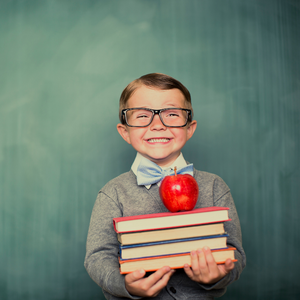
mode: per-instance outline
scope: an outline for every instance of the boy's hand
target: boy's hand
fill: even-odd
[[[217,265],[212,255],[211,250],[207,247],[202,248],[204,249],[200,249],[191,252],[191,268],[187,265],[184,266],[184,270],[188,277],[194,281],[205,284],[210,284],[214,283],[218,281],[226,275],[234,268],[234,264],[231,259],[227,259],[224,264]]]
[[[170,267],[163,267],[152,274],[148,277],[144,278],[146,272],[143,270],[137,270],[133,272],[126,275],[125,278],[125,286],[128,292],[132,295],[144,297],[153,297],[157,296],[162,289],[166,286],[170,278],[175,271],[170,269]]]

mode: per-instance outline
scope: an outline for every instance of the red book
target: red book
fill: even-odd
[[[208,207],[196,209],[189,211],[185,211],[173,213],[170,212],[166,213],[161,213],[133,216],[114,218],[113,222],[116,233],[120,233],[142,231],[163,229],[170,228],[190,226],[229,221],[228,214],[229,208],[225,207],[217,207]]]

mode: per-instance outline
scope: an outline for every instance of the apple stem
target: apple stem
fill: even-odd
[[[177,167],[175,166],[174,168],[175,176],[177,176]]]

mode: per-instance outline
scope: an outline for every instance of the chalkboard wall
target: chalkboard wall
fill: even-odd
[[[152,72],[162,72],[177,78],[190,90],[195,114],[198,125],[196,133],[183,150],[184,156],[199,169],[220,175],[231,189],[241,221],[244,247],[247,255],[247,266],[240,279],[229,287],[224,299],[300,299],[299,274],[299,220],[300,168],[299,164],[300,92],[300,5],[298,0],[151,0],[87,1],[71,0],[1,0],[0,7],[0,267],[0,300],[7,300],[77,300],[103,299],[102,291],[90,278],[83,267],[85,244],[91,211],[98,191],[106,182],[130,168],[136,152],[117,134],[118,102],[122,89],[133,79]]]

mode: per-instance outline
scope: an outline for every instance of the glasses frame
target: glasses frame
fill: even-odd
[[[164,126],[167,127],[176,128],[185,127],[191,119],[192,113],[191,109],[179,108],[171,108],[157,109],[159,110],[154,109],[139,107],[135,108],[131,108],[123,109],[122,112],[123,119],[127,125],[127,126],[132,127],[145,127],[149,126],[152,122],[154,118],[155,115],[158,114],[161,121]],[[152,117],[149,123],[149,124],[142,126],[129,125],[127,120],[127,116],[126,112],[132,110],[139,110],[137,109],[141,109],[145,110],[153,112],[152,113]],[[185,124],[180,126],[173,126],[167,125],[163,122],[161,114],[162,111],[166,111],[167,110],[180,110],[185,111],[187,112],[187,116]]]

